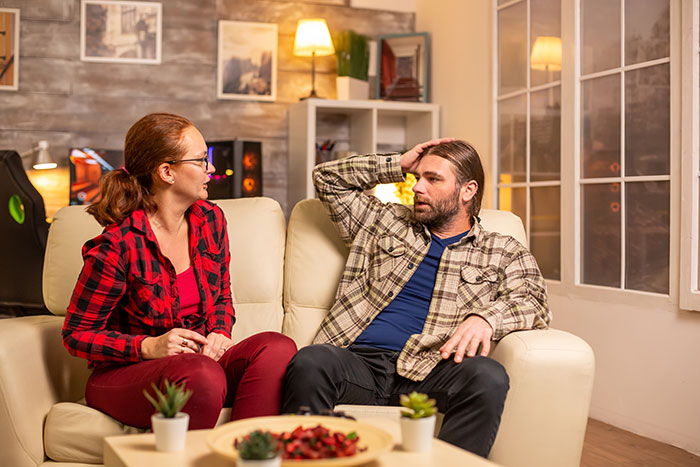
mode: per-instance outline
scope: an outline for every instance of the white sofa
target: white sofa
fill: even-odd
[[[50,229],[44,268],[43,293],[47,308],[57,316],[35,316],[0,320],[0,451],[3,465],[19,467],[45,465],[75,466],[102,463],[102,437],[134,430],[81,403],[88,372],[86,362],[70,356],[62,345],[60,332],[65,311],[82,264],[81,249],[83,243],[100,232],[102,228],[80,206],[66,207],[57,213]],[[332,303],[347,252],[317,199],[302,201],[294,208],[287,227],[280,206],[270,198],[255,198],[217,201],[226,214],[231,248],[231,281],[237,320],[233,334],[235,341],[262,330],[278,330],[293,338],[299,347],[309,344]],[[591,394],[594,366],[592,350],[584,341],[566,332],[551,329],[544,331],[523,331],[508,335],[495,346],[491,356],[504,365],[510,377],[510,387],[499,432],[489,459],[506,466],[571,467],[579,465]],[[510,234],[525,244],[525,235],[519,218],[507,212],[484,210],[481,215],[484,228]],[[391,416],[396,414],[395,409],[344,406],[344,410],[363,412],[375,410]],[[228,420],[226,410],[219,421]]]

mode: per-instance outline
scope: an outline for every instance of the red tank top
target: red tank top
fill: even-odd
[[[179,317],[181,318],[198,313],[200,304],[200,300],[199,291],[193,267],[191,265],[189,268],[177,275],[177,282],[179,291],[180,303],[180,312]]]

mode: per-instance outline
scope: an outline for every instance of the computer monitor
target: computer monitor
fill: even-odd
[[[83,148],[72,148],[69,155],[70,167],[70,196],[69,203],[72,205],[87,205],[96,200],[99,194],[99,185],[103,176],[108,172],[123,165],[123,152],[120,150],[104,150],[85,147]]]

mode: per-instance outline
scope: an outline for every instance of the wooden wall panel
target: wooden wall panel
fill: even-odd
[[[165,111],[180,114],[191,119],[208,140],[249,139],[263,142],[264,194],[278,200],[287,213],[292,209],[287,204],[287,107],[309,93],[311,85],[311,59],[292,55],[293,41],[298,18],[321,17],[326,19],[332,34],[343,29],[352,29],[373,39],[380,34],[414,32],[415,14],[350,8],[348,0],[205,0],[163,0],[163,27],[162,64],[156,65],[80,62],[80,0],[0,0],[0,6],[21,8],[19,92],[0,93],[0,147],[26,152],[39,139],[48,139],[53,155],[63,167],[67,165],[69,148],[73,146],[91,146],[107,149],[121,149],[126,131],[139,118],[148,112]],[[216,98],[217,31],[219,19],[277,23],[278,27],[277,102],[221,100]],[[319,96],[335,99],[335,56],[316,59],[316,86]]]

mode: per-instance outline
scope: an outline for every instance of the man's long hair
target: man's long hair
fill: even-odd
[[[444,158],[451,162],[454,167],[457,182],[460,187],[473,179],[478,185],[476,193],[470,202],[469,209],[470,216],[476,217],[480,211],[483,196],[484,186],[484,172],[479,155],[475,149],[468,143],[461,140],[443,143],[431,147],[424,155],[435,155]]]

